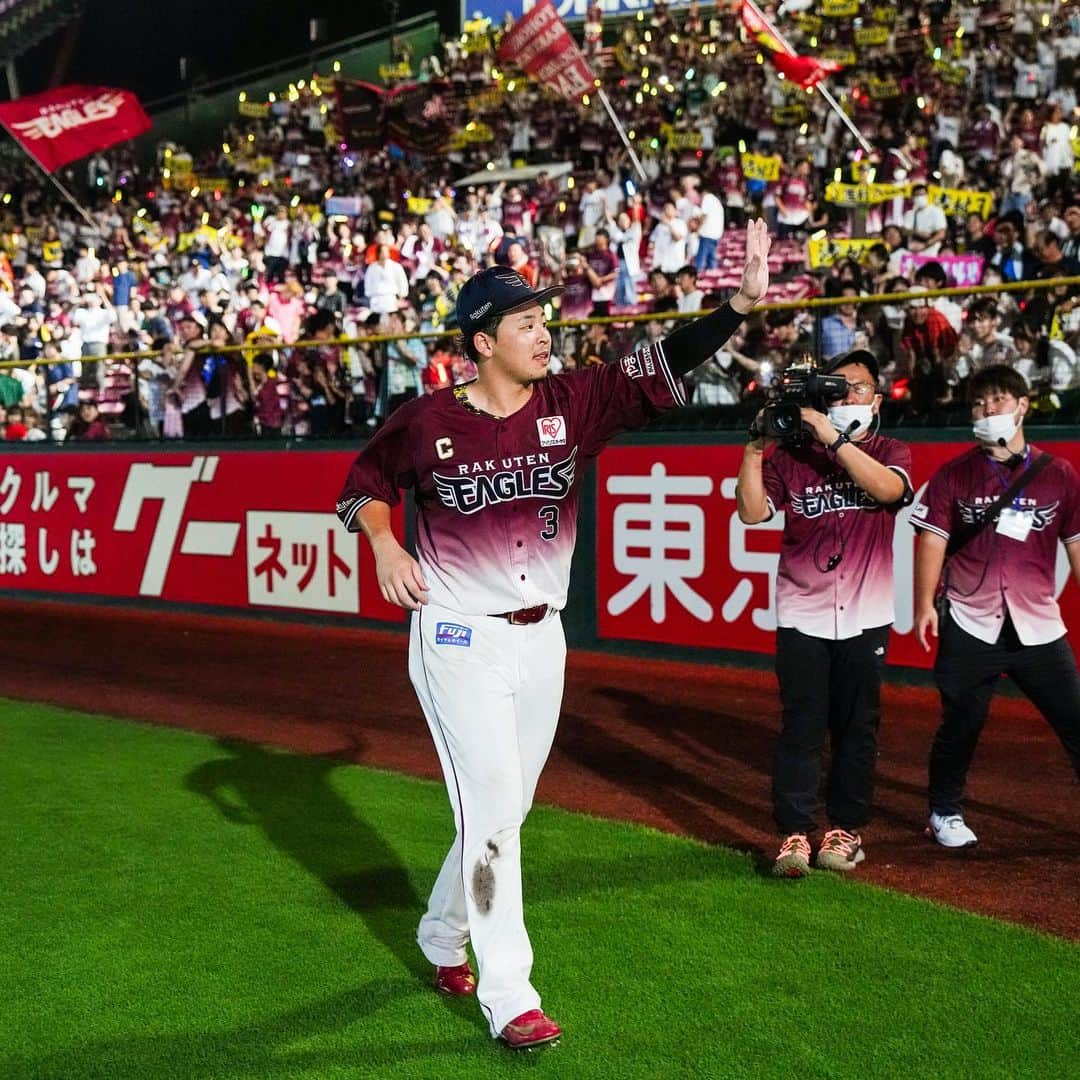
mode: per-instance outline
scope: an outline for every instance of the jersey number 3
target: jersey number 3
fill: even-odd
[[[540,538],[546,541],[553,541],[559,533],[559,505],[549,505],[541,507],[538,511],[538,515],[544,523],[544,527],[540,531]]]

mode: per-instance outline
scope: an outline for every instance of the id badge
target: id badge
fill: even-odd
[[[1013,508],[1005,508],[1001,512],[997,522],[996,532],[1002,535],[1021,542],[1025,540],[1033,527],[1034,515],[1032,511],[1017,510]]]

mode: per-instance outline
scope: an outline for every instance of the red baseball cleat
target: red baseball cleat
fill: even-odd
[[[437,990],[452,996],[467,996],[476,992],[476,978],[468,962],[461,965],[449,967],[437,966],[435,975],[434,984]]]
[[[548,1017],[538,1008],[520,1015],[506,1025],[500,1034],[500,1038],[512,1048],[526,1050],[557,1041],[562,1033],[560,1026]]]

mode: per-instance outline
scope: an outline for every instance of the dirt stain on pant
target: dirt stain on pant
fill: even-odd
[[[472,879],[473,899],[480,914],[487,914],[492,910],[495,892],[495,875],[491,863],[499,854],[499,849],[493,841],[487,840],[485,853],[477,862],[474,868]]]

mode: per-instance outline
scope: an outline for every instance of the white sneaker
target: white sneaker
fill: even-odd
[[[978,842],[976,834],[966,825],[962,816],[958,814],[948,815],[940,815],[932,812],[929,819],[928,835],[932,835],[936,842],[947,848],[965,848],[975,846]]]

